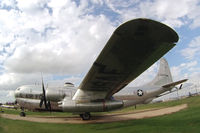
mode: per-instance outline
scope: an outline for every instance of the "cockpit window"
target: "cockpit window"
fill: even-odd
[[[20,90],[22,88],[17,88],[17,90]]]

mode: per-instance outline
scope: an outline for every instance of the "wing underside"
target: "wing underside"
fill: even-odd
[[[77,101],[86,100],[90,100],[109,99],[112,95],[120,90],[128,84],[137,77],[154,63],[158,60],[171,49],[176,45],[174,43],[178,41],[178,36],[174,30],[167,26],[161,23],[152,20],[146,19],[136,19],[127,22],[118,27],[113,34],[100,54],[96,60],[78,88],[78,90],[72,100],[79,100]]]

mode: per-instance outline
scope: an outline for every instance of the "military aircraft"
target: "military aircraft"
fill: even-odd
[[[134,88],[132,87],[126,87],[127,85],[173,48],[178,40],[178,36],[176,32],[166,25],[150,19],[139,18],[137,19],[131,20],[121,25],[116,29],[85,77],[79,86],[77,87],[70,83],[66,83],[64,87],[48,87],[45,89],[43,81],[41,86],[35,85],[30,85],[22,86],[16,89],[15,94],[16,101],[22,108],[33,109],[39,109],[71,112],[79,114],[83,120],[89,120],[91,117],[90,112],[99,112],[110,111],[127,107],[142,103],[147,103],[160,96],[166,91],[170,91],[177,85],[186,81],[186,79],[175,82],[172,81],[172,77],[169,68],[168,64],[165,59],[161,58],[159,71],[156,77],[149,83],[143,86]],[[21,115],[26,116],[23,111]]]

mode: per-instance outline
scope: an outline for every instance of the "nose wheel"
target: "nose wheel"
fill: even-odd
[[[80,116],[82,119],[83,120],[90,120],[91,118],[91,114],[89,112],[85,112],[87,113],[80,114]]]

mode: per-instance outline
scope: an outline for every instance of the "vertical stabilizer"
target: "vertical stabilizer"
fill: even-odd
[[[170,70],[168,63],[165,58],[161,58],[160,61],[160,65],[159,70],[156,76],[149,84],[152,85],[162,85],[160,86],[170,83],[174,82],[173,81]]]

